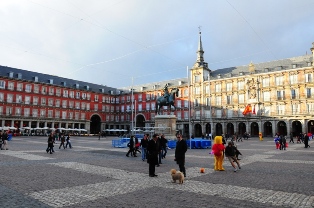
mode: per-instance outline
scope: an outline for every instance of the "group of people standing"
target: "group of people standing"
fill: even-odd
[[[60,143],[59,150],[62,146],[65,150],[69,144],[69,148],[72,148],[72,145],[70,140],[70,136],[69,134],[65,136],[65,134],[60,134],[59,136],[53,132],[52,131],[48,137],[48,145],[46,149],[47,154],[49,151],[52,155],[54,151],[55,152],[53,148],[54,148],[54,144],[56,144],[56,142],[55,141],[59,139]],[[66,146],[65,144],[66,141]]]

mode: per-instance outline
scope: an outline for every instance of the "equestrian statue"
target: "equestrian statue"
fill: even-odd
[[[178,96],[179,89],[177,88],[171,89],[169,94],[168,87],[168,85],[166,84],[164,88],[163,87],[164,92],[163,96],[159,96],[156,100],[156,109],[155,113],[159,115],[160,115],[160,110],[162,106],[168,106],[171,112],[171,106],[173,106],[175,110],[176,108],[174,104],[175,98],[177,96]]]

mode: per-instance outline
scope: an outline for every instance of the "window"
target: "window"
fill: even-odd
[[[53,87],[49,87],[49,95],[54,95],[54,88]]]
[[[148,103],[146,103],[146,110],[149,111],[150,109],[150,104]]]
[[[40,117],[42,117],[42,118],[46,117],[46,110],[42,109],[41,111],[40,109]]]
[[[95,95],[95,101],[98,102],[98,95]]]
[[[121,115],[121,120],[123,123],[124,119],[124,115]]]
[[[91,96],[91,94],[89,93],[87,93],[87,100],[90,100]],[[98,100],[97,99],[97,101],[98,101]]]
[[[5,89],[5,81],[1,80],[0,81],[0,87],[1,89]]]
[[[21,116],[21,108],[17,107],[15,109],[15,115],[17,116]]]
[[[110,112],[114,112],[114,106],[110,106]]]
[[[312,113],[310,114],[314,113],[314,103],[308,103],[307,106],[307,113]]]
[[[62,108],[67,108],[67,100],[62,100]]]
[[[109,98],[111,99],[111,103],[115,103],[115,98],[113,97]],[[134,102],[134,98],[133,96],[133,100]]]
[[[62,111],[62,119],[66,119],[67,117],[67,112],[66,111]]]
[[[98,104],[94,104],[94,111],[98,111]],[[117,107],[118,107],[118,106],[117,105]]]
[[[283,85],[283,76],[276,76],[275,78],[275,82],[277,86],[282,85]]]
[[[227,91],[232,91],[232,83],[227,83],[226,85]]]
[[[76,99],[80,99],[80,92],[76,92]]]
[[[48,104],[49,106],[53,106],[53,99],[51,98],[48,99]]]
[[[290,75],[289,78],[290,84],[296,84],[297,82],[297,78],[298,78],[296,74],[292,75]]]
[[[125,106],[121,106],[121,112],[124,112]],[[145,105],[149,106],[149,104],[147,104]]]
[[[86,93],[82,93],[82,99],[86,99],[87,98]],[[95,99],[96,101],[96,98]]]
[[[4,100],[4,93],[0,93],[0,102],[3,102]]]
[[[30,115],[30,109],[28,108],[24,108],[24,115],[25,117],[29,117]]]
[[[195,119],[200,119],[201,118],[200,113],[200,111],[196,111],[195,114]]]
[[[118,104],[119,104],[119,98],[115,98],[115,103]]]
[[[37,109],[33,109],[32,112],[32,117],[38,117],[38,110]]]
[[[300,113],[300,104],[293,104],[291,106],[293,116],[294,115]]]
[[[268,78],[264,78],[263,77],[262,82],[263,87],[269,87],[270,83],[270,79]]]
[[[17,86],[17,91],[22,91],[23,89],[23,84],[22,83],[18,83]]]
[[[291,89],[291,99],[296,99],[297,95],[296,94],[296,90],[295,89]]]
[[[26,92],[30,93],[32,89],[32,86],[30,84],[26,84],[25,88],[25,92]]]
[[[79,112],[75,112],[75,120],[79,120]]]
[[[80,102],[75,102],[75,107],[76,109],[80,109]],[[83,101],[81,104],[81,109],[84,110],[85,110],[86,105]]]
[[[46,98],[41,98],[41,105],[46,105]]]
[[[109,121],[109,115],[106,115],[106,121]],[[128,119],[127,121],[129,121]]]
[[[227,103],[228,105],[232,104],[232,95],[227,95]]]
[[[121,99],[121,103],[125,103],[125,97],[122,97]]]
[[[311,98],[312,97],[311,92],[312,91],[311,88],[306,88],[306,96],[307,98]]]
[[[205,102],[206,106],[210,106],[210,98],[208,96],[206,99],[205,97]]]
[[[184,91],[184,95],[185,97],[188,96],[189,92],[188,94],[188,89],[185,89]]]
[[[14,90],[14,83],[12,82],[8,82],[8,89],[10,90]]]
[[[8,115],[12,115],[12,107],[6,107],[6,113],[7,117]]]
[[[30,103],[31,97],[29,96],[25,96],[25,104],[29,105]]]
[[[42,91],[41,89],[42,94],[46,94],[47,92],[47,88],[44,86],[42,86]]]
[[[215,102],[217,106],[221,106],[222,102],[221,104],[221,96],[217,96],[216,98],[216,102]]]
[[[90,110],[90,103],[87,103],[86,106],[86,110]]]
[[[74,91],[70,91],[69,96],[70,98],[74,98]]]
[[[73,119],[73,112],[69,112],[69,119]]]
[[[151,110],[155,110],[156,108],[155,103],[151,103]]]
[[[68,95],[68,90],[63,90],[63,97],[66,97],[67,99]]]
[[[244,81],[239,81],[238,84],[238,90],[244,90]]]
[[[177,100],[177,106],[175,107],[180,108],[181,108],[181,100]]]
[[[74,106],[74,101],[69,101],[69,108],[73,108]]]
[[[56,105],[55,103],[56,107],[60,107],[60,100],[56,100]]]
[[[195,81],[196,82],[200,82],[201,80],[199,75],[197,75],[194,77]]]
[[[22,103],[23,102],[22,97],[21,95],[16,95],[16,103]]]
[[[116,112],[119,112],[120,111],[120,107],[118,106],[116,106]]]
[[[184,119],[187,120],[189,119],[188,112],[185,111],[184,114]]]
[[[312,76],[312,74],[305,74],[305,82],[308,82],[306,83],[311,82],[313,81]]]
[[[85,120],[85,113],[81,113],[81,120]]]
[[[102,105],[102,112],[105,112],[105,105]]]
[[[195,94],[200,94],[200,87],[195,87]]]
[[[39,93],[39,86],[38,85],[34,85],[34,93]]]
[[[55,111],[55,118],[60,118],[60,111]]]
[[[266,101],[270,101],[270,93],[268,90],[267,92],[263,92],[263,100]]]
[[[61,89],[57,88],[56,91],[56,96],[61,96]]]
[[[245,99],[245,95],[243,94],[239,94],[238,97],[239,100],[237,101],[240,103],[244,103],[245,101],[244,97]]]
[[[285,98],[285,91],[281,90],[282,91],[277,91],[277,99],[280,100],[284,100]]]
[[[139,94],[138,97],[138,101],[141,102],[142,100],[142,94]]]
[[[210,118],[210,110],[205,110],[205,118]]]
[[[280,115],[284,115],[285,113],[285,106],[283,105],[277,105],[277,114]]]
[[[200,103],[199,104],[199,99],[194,99],[194,107],[198,107]]]
[[[215,92],[221,92],[221,84],[216,84],[215,87]]]
[[[48,110],[48,118],[52,118],[53,116],[53,110]]]
[[[138,104],[138,111],[142,111],[142,104]]]
[[[13,95],[12,94],[8,94],[7,97],[7,101],[8,103],[12,103],[13,101]]]

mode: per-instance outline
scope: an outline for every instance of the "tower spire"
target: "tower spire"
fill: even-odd
[[[198,45],[197,58],[196,62],[201,63],[205,62],[204,61],[203,55],[204,53],[202,45],[201,34],[201,26],[199,26],[199,41]]]

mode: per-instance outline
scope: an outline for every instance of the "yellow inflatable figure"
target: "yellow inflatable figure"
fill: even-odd
[[[215,161],[214,170],[224,171],[225,169],[223,167],[224,154],[223,152],[225,148],[225,147],[222,143],[222,136],[216,136],[214,139],[214,145],[212,147],[212,151],[214,155]]]

